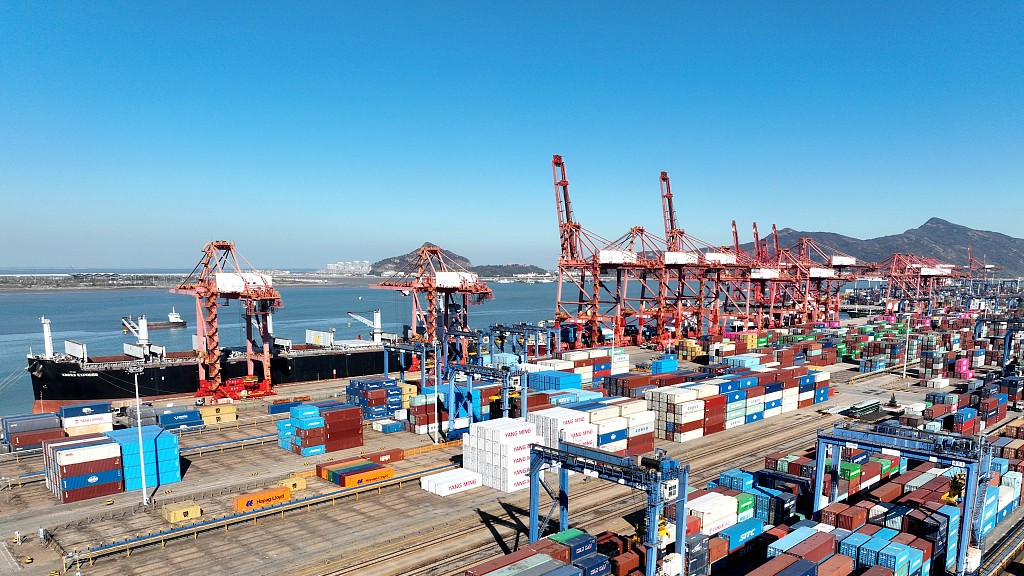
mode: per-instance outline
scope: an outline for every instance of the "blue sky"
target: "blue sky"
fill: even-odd
[[[870,238],[916,227],[932,216],[1021,237],[1024,168],[1024,7],[1019,3],[846,2],[721,3],[379,2],[297,3],[217,2],[120,3],[0,2],[0,176],[1,266],[192,267],[207,239],[230,238],[256,266],[315,267],[330,261],[385,258],[431,240],[481,263],[527,262],[554,268],[558,247],[549,159],[554,152],[565,156],[576,216],[588,228],[611,239],[635,225],[662,230],[658,174],[669,171],[683,228],[712,243],[728,242],[733,218],[747,240],[751,221]]]

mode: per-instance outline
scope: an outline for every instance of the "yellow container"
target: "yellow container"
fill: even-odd
[[[165,520],[172,523],[176,523],[188,521],[194,521],[200,519],[201,515],[201,508],[195,501],[185,501],[182,502],[167,504],[162,507],[162,514]]]
[[[237,413],[237,405],[233,404],[218,404],[199,407],[199,411],[204,420],[208,417],[218,415],[233,415]]]
[[[278,485],[289,488],[292,492],[306,489],[307,485],[305,477],[290,477],[279,482]]]
[[[306,469],[308,470],[303,470],[291,473],[289,476],[291,478],[311,478],[316,476],[316,469]]]
[[[226,422],[233,422],[237,420],[237,415],[233,413],[228,414],[210,415],[206,415],[202,416],[204,424],[210,425],[210,424]]]

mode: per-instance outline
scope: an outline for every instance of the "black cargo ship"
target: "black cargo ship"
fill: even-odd
[[[33,386],[34,412],[51,412],[64,405],[88,401],[134,398],[134,375],[129,369],[142,370],[138,375],[139,395],[146,398],[191,395],[198,391],[199,381],[198,363],[195,352],[168,352],[162,359],[146,361],[126,355],[80,358],[70,355],[28,356],[28,366]],[[382,346],[368,343],[353,348],[341,344],[328,347],[302,345],[276,351],[271,359],[271,380],[275,386],[338,378],[348,378],[382,373],[384,369],[384,352]],[[248,372],[245,354],[223,349],[222,377],[226,379],[245,376]],[[389,369],[395,372],[399,366],[398,353],[390,352]],[[262,362],[255,361],[254,373],[262,374]]]

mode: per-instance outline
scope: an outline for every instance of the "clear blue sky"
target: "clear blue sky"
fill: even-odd
[[[658,172],[669,170],[684,229],[713,243],[728,243],[733,218],[747,240],[751,221],[865,237],[901,232],[935,216],[968,226],[1024,237],[1024,5],[1019,2],[824,2],[724,3],[380,2],[36,2],[0,0],[0,267],[41,266],[114,267],[192,267],[207,239],[230,238],[256,266],[313,267],[337,260],[374,259],[407,251],[428,239],[480,263],[526,262],[554,268],[558,245],[549,159],[554,152],[565,155],[577,218],[588,228],[610,239],[637,224],[661,231]]]

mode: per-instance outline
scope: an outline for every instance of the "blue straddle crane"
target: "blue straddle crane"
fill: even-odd
[[[639,464],[630,458],[560,441],[558,449],[537,445],[531,446],[530,479],[530,543],[536,542],[540,538],[542,526],[539,510],[541,489],[545,490],[554,502],[543,522],[545,527],[557,507],[559,511],[559,531],[568,529],[569,484],[567,475],[570,471],[605,480],[643,491],[647,494],[644,537],[643,544],[647,547],[645,576],[655,576],[657,565],[656,551],[659,547],[659,522],[667,505],[675,504],[675,539],[677,552],[682,556],[682,566],[687,566],[685,543],[685,526],[689,465],[684,465],[659,450],[651,457],[641,457]],[[557,495],[543,482],[542,471],[558,466],[559,484]]]
[[[990,479],[991,451],[984,446],[984,437],[980,440],[973,437],[924,431],[895,424],[870,425],[852,422],[837,423],[831,431],[819,430],[817,440],[814,515],[838,497],[838,473],[842,448],[858,449],[895,455],[965,470],[965,483],[956,569],[956,576],[964,576],[967,567],[966,560],[967,548],[973,542],[981,550],[984,543],[981,535],[982,511],[985,495],[984,485]],[[822,494],[825,470],[831,464],[832,484],[829,496]],[[827,455],[831,446],[831,460]]]

